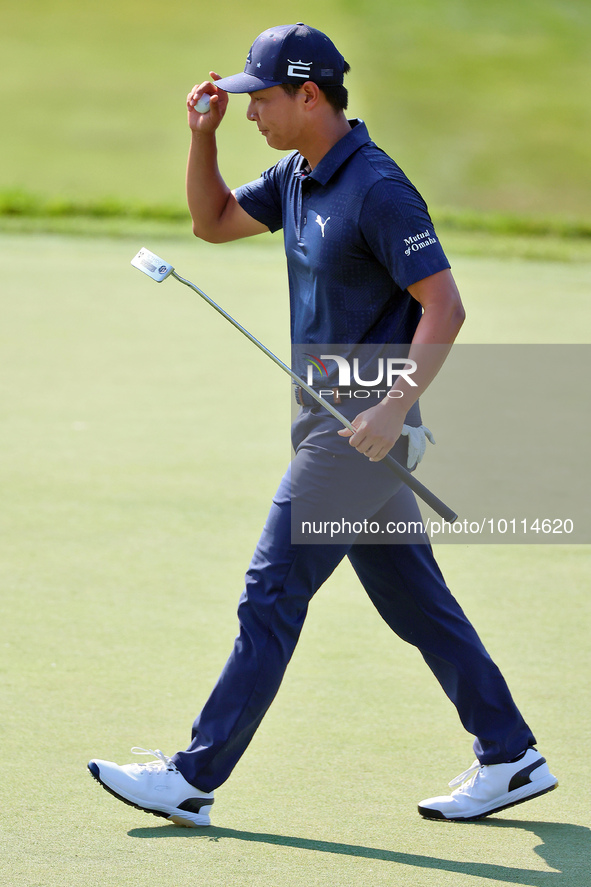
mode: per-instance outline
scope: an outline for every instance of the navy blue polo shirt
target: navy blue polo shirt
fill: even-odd
[[[292,343],[410,343],[421,315],[421,306],[407,293],[407,286],[450,266],[436,235],[425,201],[393,160],[373,143],[362,120],[353,120],[351,130],[336,144],[310,173],[307,162],[297,151],[283,158],[258,179],[237,189],[236,198],[244,210],[273,231],[283,228],[289,278]]]

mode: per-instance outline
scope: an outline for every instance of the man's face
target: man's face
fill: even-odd
[[[247,118],[256,122],[260,132],[266,137],[268,146],[281,150],[292,150],[296,148],[301,127],[303,123],[299,114],[300,95],[293,97],[287,94],[280,85],[266,89],[249,93],[250,101],[247,111]]]

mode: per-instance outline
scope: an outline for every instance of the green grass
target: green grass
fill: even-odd
[[[1,344],[2,460],[0,669],[2,832],[2,884],[32,887],[84,886],[177,887],[187,884],[352,887],[362,884],[419,887],[525,884],[534,887],[587,887],[589,843],[586,742],[588,731],[589,546],[440,546],[437,554],[446,576],[501,667],[562,784],[558,792],[475,825],[460,827],[424,822],[414,812],[417,799],[445,790],[447,781],[471,762],[470,742],[415,650],[395,640],[374,612],[345,564],[317,596],[280,694],[233,777],[217,793],[212,830],[184,831],[118,803],[91,780],[84,767],[92,755],[127,761],[132,744],[159,747],[169,753],[186,745],[192,720],[221,670],[236,631],[235,609],[244,571],[288,452],[289,382],[196,296],[172,281],[157,286],[128,265],[140,243],[125,239],[5,234],[0,247],[3,269]],[[588,328],[590,264],[488,259],[451,255],[468,311],[464,342],[581,342]],[[285,261],[279,244],[214,247],[156,235],[145,244],[177,265],[282,357],[288,356]]]
[[[591,35],[591,8],[586,0],[497,0],[428,0],[415,4],[394,0],[327,0],[321,5],[303,0],[296,15],[331,34],[352,64],[350,113],[364,117],[376,142],[393,154],[433,206],[588,219],[591,110],[588,82],[588,48]],[[89,3],[66,0],[23,0],[4,9],[0,50],[0,99],[4,132],[0,147],[0,191],[19,187],[52,200],[88,198],[184,205],[182,175],[187,145],[184,100],[188,90],[214,68],[225,74],[241,69],[250,42],[263,28],[296,17],[291,5],[262,0],[253,7],[231,0],[220,0],[213,11],[178,0],[163,5],[153,0]],[[245,97],[236,97],[231,103],[221,140],[222,167],[232,187],[255,176],[278,156],[265,148],[254,126],[245,124]]]
[[[585,221],[572,222],[546,221],[540,218],[475,214],[447,210],[433,213],[438,233],[450,256],[454,255],[582,263],[591,260],[591,242]],[[0,194],[0,232],[4,234],[50,234],[95,237],[125,238],[133,242],[179,240],[187,244],[194,243],[187,210],[145,205],[119,205],[109,202],[82,204],[46,204],[34,201],[24,203],[20,194],[18,205],[4,203],[11,209],[2,215]],[[257,248],[277,248],[280,235],[275,238],[256,242]]]

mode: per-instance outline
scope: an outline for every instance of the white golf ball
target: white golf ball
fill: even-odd
[[[210,109],[210,95],[205,92],[194,105],[194,110],[202,114],[208,113]]]

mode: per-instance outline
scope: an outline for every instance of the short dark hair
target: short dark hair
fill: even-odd
[[[328,102],[335,112],[345,111],[348,106],[348,91],[343,85],[327,84],[318,84],[318,88],[325,96]],[[301,87],[299,84],[286,83],[281,85],[284,91],[291,96],[295,96]],[[350,72],[350,65],[346,62],[344,62],[344,74]]]

